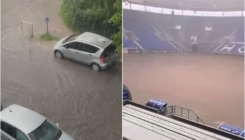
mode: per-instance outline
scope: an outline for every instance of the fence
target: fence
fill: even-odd
[[[205,124],[192,110],[177,106],[169,106],[165,108],[165,116],[169,116],[173,115],[188,119],[189,120],[195,121],[199,123]]]

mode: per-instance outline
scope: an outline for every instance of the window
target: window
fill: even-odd
[[[81,43],[76,42],[75,41],[73,46],[75,50],[80,50]]]
[[[14,138],[16,138],[16,129],[8,124],[4,122],[1,122],[1,129],[8,134]]]
[[[16,133],[16,139],[19,140],[27,140],[29,139],[25,136],[26,135],[21,132],[22,131],[17,130]]]
[[[104,51],[102,54],[105,58],[106,57],[110,56],[114,54],[116,50],[116,46],[115,46],[112,44],[110,44]]]
[[[74,49],[74,43],[70,43],[68,44],[64,45],[69,49]]]
[[[66,45],[68,49],[70,49],[79,50],[80,46],[80,43],[76,42],[71,42],[73,43],[70,43]]]
[[[96,53],[99,49],[99,48],[92,46],[88,44],[85,44],[81,43],[80,46],[80,51],[83,51],[89,53]]]

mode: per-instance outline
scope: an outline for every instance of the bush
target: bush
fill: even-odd
[[[40,36],[40,40],[45,41],[55,41],[60,40],[58,38],[49,34],[44,34]]]
[[[111,18],[117,11],[117,10],[118,9],[114,8],[114,4],[118,1],[116,0],[64,0],[62,5],[61,8],[61,14],[64,21],[64,22],[68,27],[77,32],[83,32],[87,31],[96,33],[107,37],[111,37],[114,34],[118,32],[120,28],[112,22],[108,22]]]
[[[114,4],[114,9],[116,9],[116,11],[109,21],[109,23],[111,23],[115,25],[117,28],[118,26],[119,31],[112,36],[113,39],[116,46],[118,46],[118,51],[121,52],[122,50],[122,2],[121,0],[117,0]]]

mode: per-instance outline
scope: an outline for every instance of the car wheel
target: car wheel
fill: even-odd
[[[92,64],[91,66],[94,71],[100,71],[100,66],[96,64]]]
[[[63,58],[63,54],[59,51],[55,51],[55,56],[62,59]]]

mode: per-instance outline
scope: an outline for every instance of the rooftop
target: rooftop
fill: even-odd
[[[223,10],[235,10],[233,11],[240,10],[244,11],[244,0],[123,0],[132,3],[148,5],[149,6],[161,7],[166,8],[174,8],[184,10],[209,10],[207,11],[212,10],[216,11]]]
[[[233,140],[217,134],[216,134],[188,124],[163,116],[159,114],[154,113],[129,104],[123,106],[123,137],[124,137],[130,140],[143,140],[141,139],[148,140],[155,140],[159,139],[170,140],[192,140],[196,139],[209,140]]]
[[[105,37],[94,33],[89,32],[85,32],[83,33],[82,34],[78,36],[76,40],[79,41],[89,43],[95,45],[104,49],[105,48],[111,44],[112,42],[113,41]]]
[[[21,106],[15,104],[5,108],[1,113],[1,121],[3,121],[17,128],[26,134],[30,133],[43,123],[46,119],[45,117],[31,110]]]

